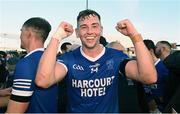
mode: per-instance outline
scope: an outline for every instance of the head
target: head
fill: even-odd
[[[61,49],[62,53],[65,53],[66,52],[71,48],[72,44],[68,42],[66,42],[61,45]]]
[[[100,37],[100,41],[99,39],[100,43],[101,44],[104,46],[106,46],[108,44],[105,37],[101,36]]]
[[[112,41],[114,42],[110,42],[107,46],[108,47],[122,51],[125,51],[125,49],[123,45],[119,42],[117,41]]]
[[[51,31],[51,24],[50,26],[49,22],[42,18],[38,17],[34,17],[29,19],[23,24],[23,25],[21,29],[21,37],[20,35],[21,43],[21,48],[24,49],[30,44],[30,39],[31,37],[35,37],[38,40],[42,41],[42,43],[44,43],[48,36],[50,31]]]
[[[156,47],[156,51],[155,49],[156,56],[162,58],[160,59],[165,59],[165,57],[166,57],[170,54],[171,50],[171,44],[167,41],[159,41],[158,43],[157,41]]]
[[[156,49],[154,42],[152,40],[146,39],[147,40],[143,40],[143,41],[145,45],[148,49],[149,51],[154,53],[155,55],[155,47]]]
[[[78,36],[81,40],[82,44],[82,46],[88,48],[88,49],[95,48],[98,44],[99,46],[99,41],[100,37],[102,34],[103,27],[101,25],[101,20],[100,15],[96,12],[92,10],[88,9],[81,11],[78,16],[77,19],[77,25],[76,32],[77,38]]]

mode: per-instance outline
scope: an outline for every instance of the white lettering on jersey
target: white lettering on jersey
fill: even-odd
[[[112,76],[110,77],[104,78],[92,80],[80,80],[72,79],[72,87],[76,88],[80,88],[81,92],[81,96],[84,97],[89,97],[98,96],[102,96],[106,94],[106,87],[112,85],[113,81],[115,77],[116,76]]]
[[[84,68],[80,65],[74,64],[73,67],[73,69],[84,71]]]
[[[97,63],[94,65],[90,65],[89,68],[91,69],[91,73],[97,72],[96,73],[98,72],[98,68],[100,65],[101,64]]]

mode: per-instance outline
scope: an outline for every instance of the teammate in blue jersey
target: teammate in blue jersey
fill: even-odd
[[[12,91],[9,103],[7,109],[7,113],[21,113],[25,112],[30,113],[50,113],[57,112],[57,88],[56,84],[53,85],[47,89],[42,88],[38,87],[35,83],[35,78],[38,65],[40,58],[44,51],[44,43],[51,29],[51,26],[45,19],[37,17],[35,17],[27,20],[22,26],[20,40],[21,38],[21,48],[26,50],[28,54],[17,63],[13,77],[13,82]]]
[[[153,112],[158,110],[162,112],[165,107],[165,95],[166,97],[165,91],[167,88],[167,80],[169,75],[169,71],[164,64],[160,59],[156,57],[155,52],[156,47],[155,46],[154,42],[151,40],[146,39],[145,41],[144,39],[144,42],[146,46],[150,52],[154,61],[155,66],[157,71],[157,82],[153,84],[146,86],[145,85],[145,89],[150,89],[150,91],[147,97],[148,97],[148,99],[149,105],[156,105],[158,106],[148,106],[151,107],[158,107],[155,109],[151,109],[150,107],[150,112]]]
[[[105,112],[119,112],[118,97],[118,84],[119,68],[121,69],[120,71],[125,74],[130,78],[135,79],[144,83],[154,83],[157,79],[156,75],[156,71],[150,54],[144,44],[141,36],[134,27],[128,19],[124,20],[117,23],[116,29],[123,34],[130,37],[135,47],[137,56],[137,61],[128,61],[126,55],[120,51],[103,47],[99,42],[100,36],[102,35],[103,29],[101,23],[101,19],[99,14],[92,10],[88,9],[80,12],[77,18],[77,28],[75,29],[77,37],[81,39],[82,46],[71,52],[67,53],[62,56],[56,62],[56,54],[58,50],[59,43],[62,39],[67,37],[71,35],[74,31],[72,25],[66,22],[62,22],[59,26],[57,30],[53,35],[48,47],[41,58],[38,69],[37,73],[36,82],[38,86],[46,88],[59,81],[65,78],[67,83],[68,104],[67,108],[67,112],[98,112],[96,113]]]

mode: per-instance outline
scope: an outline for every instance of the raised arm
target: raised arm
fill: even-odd
[[[69,24],[65,22],[61,22],[61,23],[56,31],[52,37],[49,44],[47,48],[43,54],[40,61],[37,72],[35,81],[38,86],[45,88],[47,88],[55,83],[60,80],[64,78],[66,74],[67,73],[65,68],[62,64],[58,64],[56,61],[56,57],[58,49],[59,43],[62,39],[67,37],[71,35],[73,33],[73,29],[72,25]]]
[[[157,78],[157,75],[155,67],[153,61],[152,57],[149,52],[145,45],[144,46],[143,40],[141,34],[139,34],[133,25],[130,21],[126,19],[127,20],[125,20],[118,22],[116,28],[118,31],[126,36],[129,36],[134,45],[137,59],[136,61],[134,60],[130,61],[126,64],[125,69],[126,76],[132,79],[134,79],[142,82],[147,84],[156,82]]]

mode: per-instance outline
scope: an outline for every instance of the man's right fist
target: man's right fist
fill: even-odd
[[[61,22],[61,23],[55,33],[54,33],[52,38],[55,38],[59,40],[59,41],[63,39],[64,38],[68,37],[69,36],[73,33],[74,29],[73,31],[73,26],[70,24],[66,22]]]

